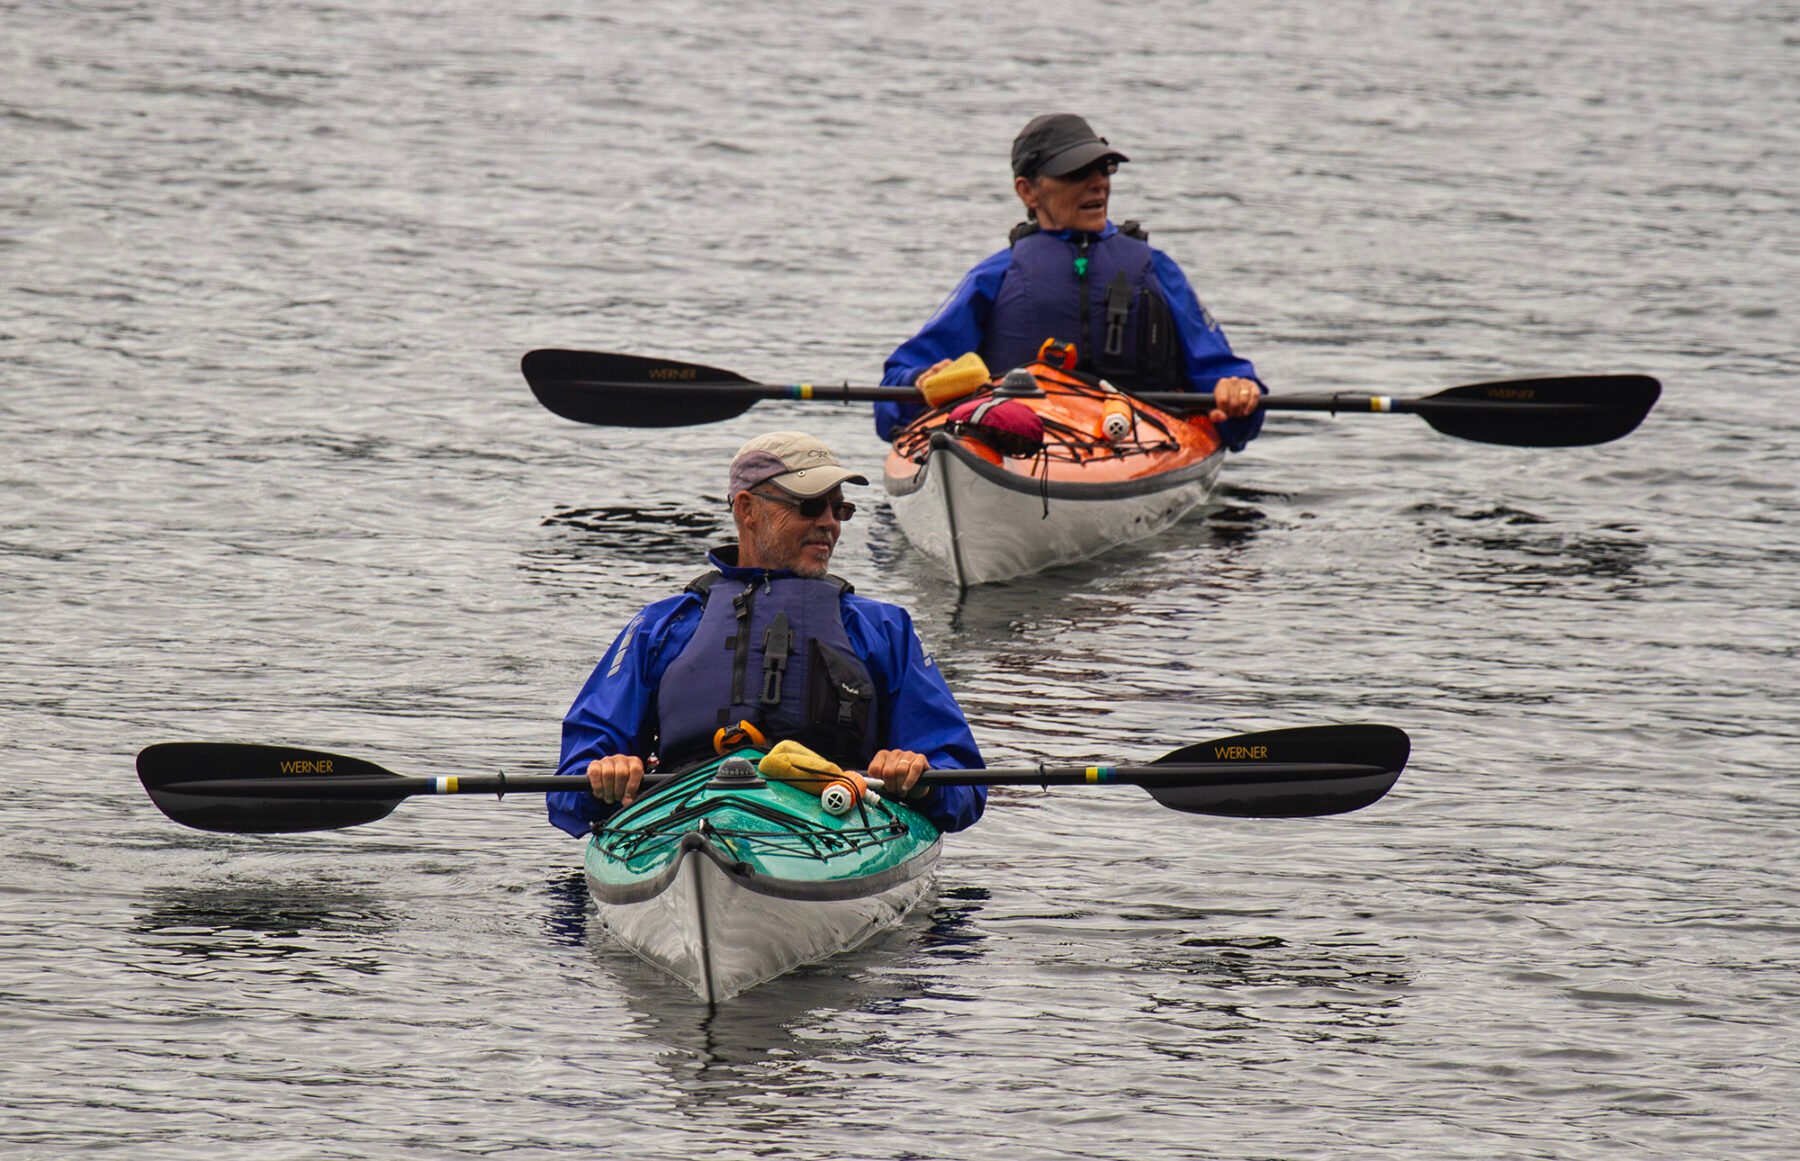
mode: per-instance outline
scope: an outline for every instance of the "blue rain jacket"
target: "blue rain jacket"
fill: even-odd
[[[1015,262],[1011,246],[989,256],[969,271],[922,329],[893,352],[886,362],[883,385],[911,385],[919,373],[942,359],[954,359],[965,353],[981,349],[1002,283]],[[1171,257],[1151,246],[1155,278],[1172,315],[1192,391],[1210,391],[1219,378],[1242,377],[1261,382],[1252,364],[1234,354],[1222,329],[1201,304],[1183,272]],[[875,426],[882,439],[891,439],[894,432],[923,409],[915,403],[876,403]],[[1228,420],[1218,428],[1225,444],[1238,452],[1262,430],[1262,410],[1244,418]],[[1101,242],[1119,233],[1110,220],[1099,236]],[[1048,231],[1049,236],[1067,240],[1075,234],[1074,230]]]
[[[648,605],[626,625],[591,674],[563,720],[559,774],[585,777],[589,762],[616,752],[648,758],[654,745],[656,693],[667,668],[693,638],[705,605],[698,594],[686,592]],[[844,624],[851,645],[874,679],[879,748],[912,750],[924,754],[933,769],[980,769],[984,765],[966,719],[933,660],[925,651],[907,612],[897,606],[846,592],[841,599]],[[919,799],[906,800],[943,831],[960,831],[978,821],[986,805],[985,787],[938,786]],[[583,837],[618,808],[582,791],[547,795],[549,821],[566,832]],[[729,579],[746,580],[764,575],[765,570],[736,567],[735,547],[709,553],[709,562]]]

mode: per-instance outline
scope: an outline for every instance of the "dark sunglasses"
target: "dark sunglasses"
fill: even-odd
[[[752,490],[752,495],[796,509],[803,518],[814,521],[830,507],[835,518],[840,522],[847,522],[854,516],[856,504],[840,499],[833,503],[825,494],[802,499],[784,494],[774,494]]]
[[[1120,164],[1116,158],[1103,158],[1070,173],[1062,175],[1056,179],[1068,183],[1077,183],[1085,181],[1094,174],[1102,172],[1109,176],[1116,174]]]

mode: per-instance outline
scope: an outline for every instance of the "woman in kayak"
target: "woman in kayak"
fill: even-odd
[[[591,792],[549,795],[550,822],[580,837],[637,796],[650,756],[671,772],[715,756],[721,746],[795,739],[840,766],[883,780],[887,796],[905,799],[944,832],[972,826],[985,808],[986,788],[935,786],[914,797],[915,783],[927,768],[978,769],[984,765],[964,715],[902,608],[854,594],[849,584],[826,571],[843,523],[855,513],[841,486],[869,481],[843,468],[823,441],[799,432],[777,432],[746,442],[731,463],[728,492],[739,540],[709,553],[711,568],[677,595],[651,604],[629,622],[599,663],[564,718],[559,774],[587,776]]]
[[[1014,228],[1007,247],[972,268],[920,332],[899,347],[887,360],[883,385],[912,385],[967,352],[977,352],[996,375],[1034,360],[1047,339],[1074,346],[1077,370],[1100,376],[1124,389],[1212,391],[1216,406],[1211,416],[1227,445],[1238,451],[1259,432],[1263,416],[1257,406],[1264,389],[1251,363],[1233,353],[1223,333],[1172,258],[1150,246],[1135,222],[1116,227],[1108,217],[1111,177],[1127,159],[1077,115],[1062,113],[1034,117],[1012,142],[1013,187],[1030,219]],[[922,409],[912,403],[877,403],[876,430],[885,439]]]

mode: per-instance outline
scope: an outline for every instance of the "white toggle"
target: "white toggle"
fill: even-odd
[[[842,782],[833,782],[824,788],[820,795],[821,806],[829,815],[840,816],[848,812],[854,804],[855,797],[850,787]]]

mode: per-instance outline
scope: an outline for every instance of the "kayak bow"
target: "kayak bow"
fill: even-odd
[[[947,405],[928,410],[895,434],[883,478],[898,523],[910,542],[962,587],[1007,580],[1092,557],[1166,530],[1209,498],[1226,454],[1218,433],[1204,414],[1183,417],[1040,362],[1028,368],[1040,394],[1011,394],[1006,387],[990,387]],[[1010,453],[984,438],[982,425],[956,419],[971,403],[990,399],[1031,409],[1043,427],[1042,445],[1022,455]]]
[[[900,803],[864,799],[839,816],[827,813],[817,793],[756,775],[760,750],[748,749],[717,759],[659,786],[655,792],[612,817],[590,841],[585,856],[586,876],[602,922],[623,946],[687,984],[703,1001],[718,1002],[797,967],[852,949],[897,924],[926,895],[942,847],[938,831],[927,819]]]

